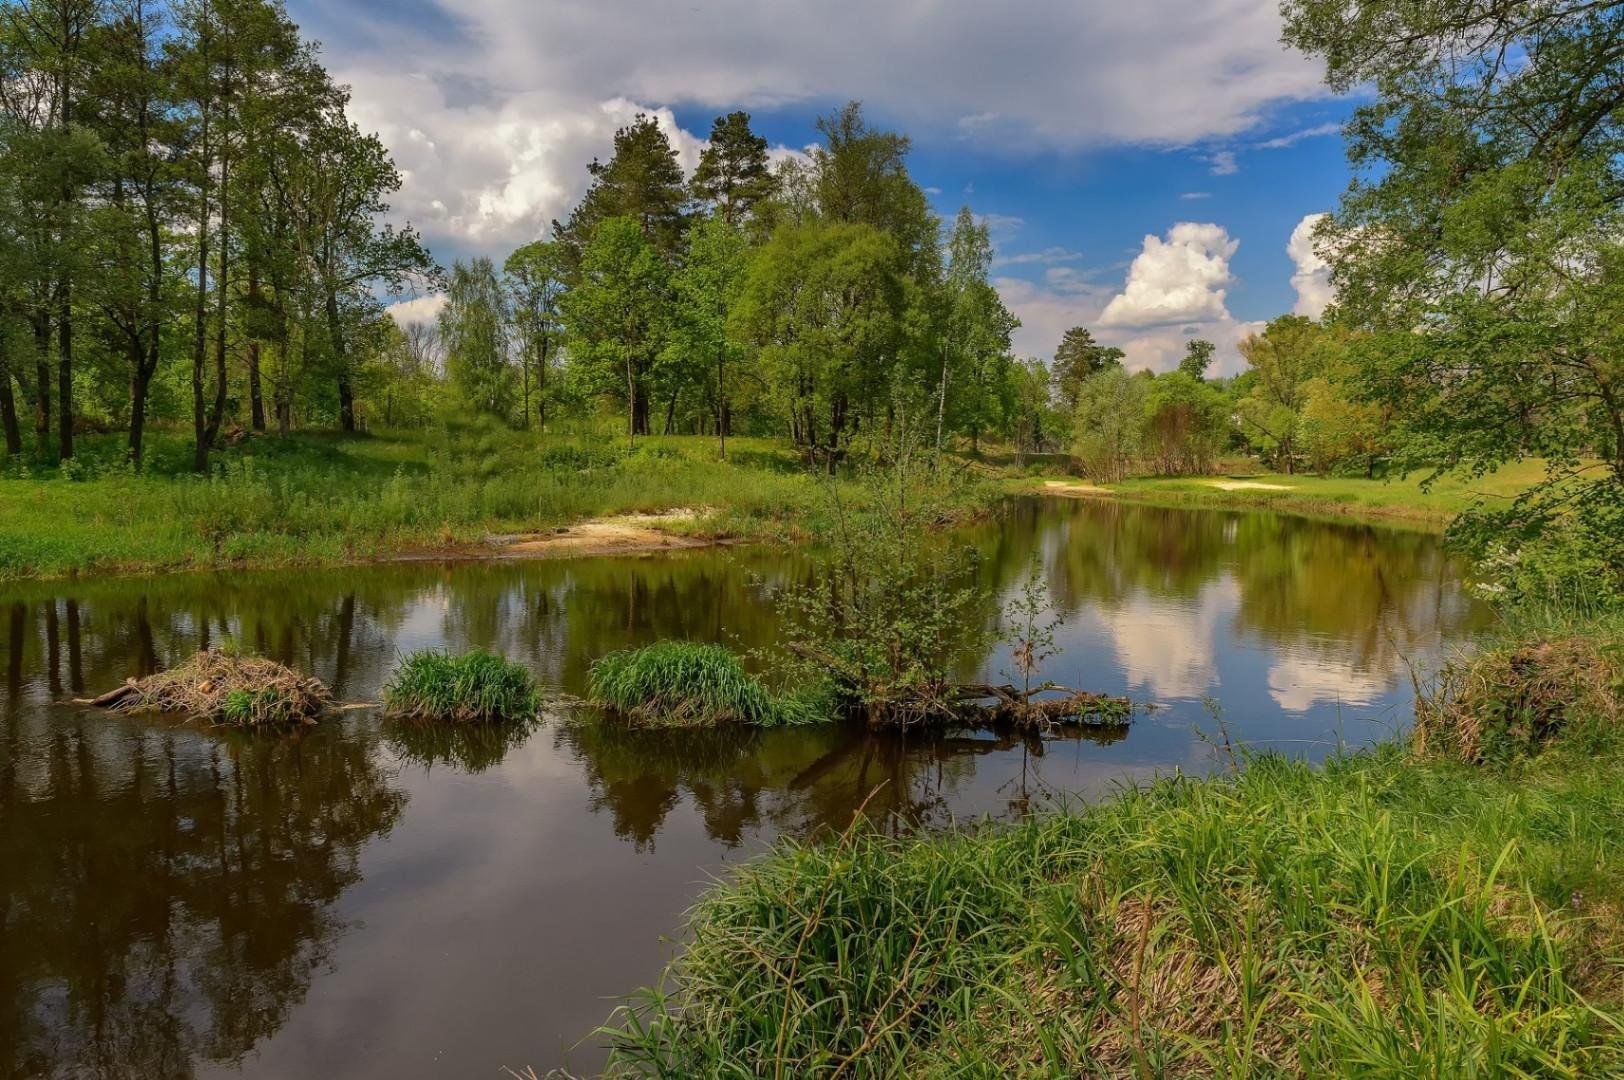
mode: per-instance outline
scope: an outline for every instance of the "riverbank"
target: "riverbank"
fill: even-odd
[[[806,538],[825,506],[821,477],[808,473],[787,445],[767,439],[730,439],[727,459],[719,460],[714,439],[649,436],[630,446],[624,438],[536,434],[471,424],[345,437],[327,434],[251,437],[216,455],[215,472],[202,478],[187,471],[184,439],[177,435],[153,435],[147,472],[135,474],[122,464],[117,439],[85,439],[71,469],[34,470],[12,464],[0,477],[0,581],[212,569],[335,565],[398,558],[473,558],[605,553],[740,540],[794,541]],[[953,492],[949,513],[968,517],[983,512],[1003,495],[995,483],[977,474]]]
[[[1624,749],[1618,715],[1624,620],[1545,631],[1594,643],[1611,674],[1610,704],[1566,699],[1543,750],[1494,766],[1423,756],[1399,743],[1333,759],[1320,768],[1274,755],[1220,763],[1217,779],[1171,776],[1080,811],[1036,816],[1017,826],[901,839],[857,826],[833,842],[782,845],[707,894],[689,917],[689,945],[660,990],[639,999],[614,1035],[623,1071],[664,1075],[927,1076],[1173,1075],[1614,1076],[1624,1067]],[[1532,678],[1463,699],[1486,729],[1500,712],[1523,716],[1551,686]],[[1502,647],[1525,673],[1527,641]]]
[[[1486,477],[1472,479],[1455,476],[1442,477],[1427,490],[1422,490],[1423,473],[1385,479],[1291,475],[1259,471],[1240,471],[1218,476],[1133,478],[1114,484],[1098,485],[1073,477],[1047,476],[1010,482],[1013,489],[1055,496],[1104,498],[1166,506],[1194,506],[1245,509],[1265,509],[1304,515],[1404,523],[1439,530],[1479,499],[1490,503],[1508,501],[1543,477],[1544,462],[1532,460],[1512,464]]]

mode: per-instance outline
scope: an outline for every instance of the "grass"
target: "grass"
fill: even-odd
[[[1624,739],[1616,726],[1572,727],[1537,753],[1495,769],[1390,744],[1313,766],[1271,753],[1215,779],[1170,776],[1085,809],[924,838],[895,838],[858,823],[832,842],[784,843],[705,895],[688,918],[688,945],[661,986],[636,998],[610,1032],[614,1070],[624,1074],[731,1077],[1282,1076],[1582,1077],[1624,1072]],[[1624,621],[1585,628],[1615,659],[1624,647]]]
[[[818,509],[817,479],[801,468],[787,445],[772,439],[730,439],[727,461],[718,460],[714,440],[700,437],[640,438],[634,449],[622,438],[512,431],[496,423],[444,422],[420,431],[396,431],[346,437],[321,433],[252,437],[214,456],[214,472],[201,478],[187,471],[187,439],[180,433],[158,431],[151,436],[147,472],[135,475],[123,463],[119,436],[85,436],[78,456],[64,468],[31,467],[18,459],[0,464],[0,580],[202,568],[338,564],[416,552],[479,552],[490,535],[541,532],[595,517],[696,508],[704,514],[670,527],[712,538],[799,540]],[[961,511],[974,512],[998,496],[993,483],[971,482],[960,491]]]
[[[1245,469],[1218,476],[1155,478],[1136,478],[1098,488],[1101,494],[1122,500],[1172,506],[1191,505],[1273,509],[1303,514],[1408,521],[1440,528],[1479,499],[1492,503],[1509,500],[1544,477],[1544,462],[1531,460],[1509,465],[1488,476],[1475,479],[1446,475],[1423,491],[1424,472],[1384,479],[1282,474]],[[1014,482],[1021,490],[1045,490],[1045,483],[1081,484],[1075,477],[1052,477]]]
[[[738,655],[724,646],[683,641],[664,641],[649,646],[612,652],[592,663],[589,694],[595,703],[639,721],[658,726],[709,726],[732,723],[763,727],[822,721],[831,718],[830,704],[823,695],[808,691],[775,693],[745,669]]]
[[[383,690],[385,710],[392,716],[405,719],[458,723],[480,723],[529,720],[538,713],[542,699],[528,669],[483,650],[475,650],[459,656],[433,651],[418,651],[403,658]]]

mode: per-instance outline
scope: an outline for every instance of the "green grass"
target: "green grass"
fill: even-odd
[[[1285,474],[1248,470],[1207,477],[1135,478],[1101,488],[1112,498],[1163,505],[1193,505],[1275,509],[1296,513],[1409,521],[1439,527],[1480,499],[1490,505],[1508,501],[1545,476],[1543,462],[1531,460],[1510,465],[1484,478],[1443,477],[1423,491],[1424,472],[1386,479]],[[1022,490],[1044,490],[1045,482],[1083,483],[1074,477],[1051,476],[1033,481],[1014,482]]]
[[[623,437],[516,432],[488,422],[452,422],[415,430],[344,437],[327,433],[253,437],[214,456],[212,475],[200,477],[187,472],[187,440],[178,432],[152,435],[147,472],[137,475],[123,465],[119,436],[86,437],[69,468],[41,468],[13,460],[0,465],[0,580],[201,568],[337,564],[415,552],[478,552],[492,535],[544,531],[590,518],[687,508],[703,511],[698,517],[669,527],[710,538],[800,539],[821,505],[817,485],[782,441],[730,439],[727,460],[718,460],[715,440],[699,437],[640,438],[633,450]],[[963,484],[961,508],[971,513],[997,497],[993,484]]]
[[[1313,766],[1273,754],[1214,779],[1171,776],[1085,809],[926,838],[896,838],[862,826],[833,841],[783,844],[705,895],[689,916],[688,945],[660,988],[639,996],[610,1031],[616,1071],[643,1075],[737,1077],[1269,1076],[1480,1077],[1624,1075],[1624,745],[1616,725],[1499,769],[1422,756],[1394,743]],[[1624,624],[1588,628],[1615,657],[1624,643]]]
[[[385,709],[391,716],[421,720],[469,723],[528,720],[535,716],[540,708],[540,693],[527,669],[481,649],[458,656],[432,651],[414,652],[401,660],[383,691]]]
[[[731,723],[765,727],[822,721],[832,718],[827,696],[808,691],[779,694],[768,689],[756,676],[746,671],[739,657],[725,646],[666,640],[649,646],[612,652],[592,663],[589,694],[594,702],[631,718],[658,726],[708,726]]]

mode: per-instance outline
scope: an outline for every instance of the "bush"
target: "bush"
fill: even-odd
[[[822,695],[807,691],[775,695],[744,668],[738,656],[724,646],[679,641],[667,641],[644,647],[613,652],[593,662],[590,675],[590,695],[594,702],[635,719],[669,726],[708,726],[729,722],[766,727],[830,719],[829,705]]]
[[[383,691],[385,709],[396,717],[462,723],[533,719],[540,707],[540,693],[526,668],[480,649],[456,657],[433,651],[416,652],[403,659]]]

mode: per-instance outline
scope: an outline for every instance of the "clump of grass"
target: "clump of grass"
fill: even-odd
[[[1476,763],[1506,764],[1538,752],[1565,731],[1576,728],[1592,730],[1616,726],[1624,715],[1624,681],[1617,666],[1592,637],[1566,633],[1492,647],[1446,664],[1430,691],[1419,696],[1414,737],[1418,752]]]
[[[149,710],[180,713],[194,719],[249,728],[276,727],[315,723],[321,713],[333,703],[330,692],[318,679],[303,676],[269,659],[239,654],[234,650],[213,649],[200,652],[179,666],[130,682],[93,700],[94,704],[117,710]]]
[[[402,659],[383,691],[385,709],[393,716],[410,719],[464,723],[528,720],[538,713],[541,702],[539,690],[529,672],[523,667],[484,650],[474,650],[459,657],[436,651],[417,651]]]
[[[766,727],[826,720],[831,715],[827,695],[810,686],[777,695],[746,670],[738,656],[725,646],[679,641],[666,641],[639,648],[623,650],[599,658],[591,667],[589,692],[593,702],[645,723],[669,726],[705,726],[734,723]]]

